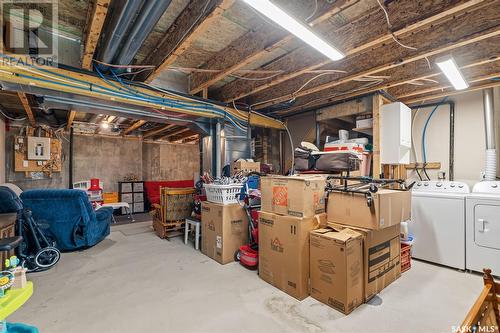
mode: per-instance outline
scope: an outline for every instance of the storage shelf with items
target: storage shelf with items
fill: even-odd
[[[124,181],[119,183],[119,201],[128,203],[133,213],[144,213],[145,210],[144,205],[144,181]],[[126,210],[122,208],[122,214],[127,214]]]

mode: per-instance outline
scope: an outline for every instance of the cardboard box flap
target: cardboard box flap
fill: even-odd
[[[328,226],[330,227],[314,230],[312,233],[320,235],[325,238],[333,239],[340,242],[345,243],[351,239],[354,239],[362,236],[363,235],[353,230],[347,228],[343,229],[336,228],[332,227]]]

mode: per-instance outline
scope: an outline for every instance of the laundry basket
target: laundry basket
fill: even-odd
[[[237,199],[237,195],[241,192],[241,190],[244,185],[240,184],[220,185],[216,184],[203,184],[206,192],[207,200],[211,202],[225,205],[230,204],[238,203]]]

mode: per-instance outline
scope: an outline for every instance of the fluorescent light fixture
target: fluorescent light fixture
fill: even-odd
[[[301,23],[286,13],[268,0],[242,0],[246,3],[262,14],[305,42],[332,60],[336,61],[344,58],[344,54],[320,38],[305,25]]]
[[[100,128],[107,129],[110,127],[110,126],[108,122],[104,121],[102,122],[101,122],[100,126],[102,127]]]
[[[452,56],[436,59],[436,63],[447,78],[456,90],[462,90],[468,88],[469,86],[459,69]]]

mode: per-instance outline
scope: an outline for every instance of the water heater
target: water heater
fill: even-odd
[[[381,107],[379,116],[380,140],[380,162],[383,164],[410,164],[411,138],[411,109],[404,104],[399,102],[394,103],[386,104]]]

